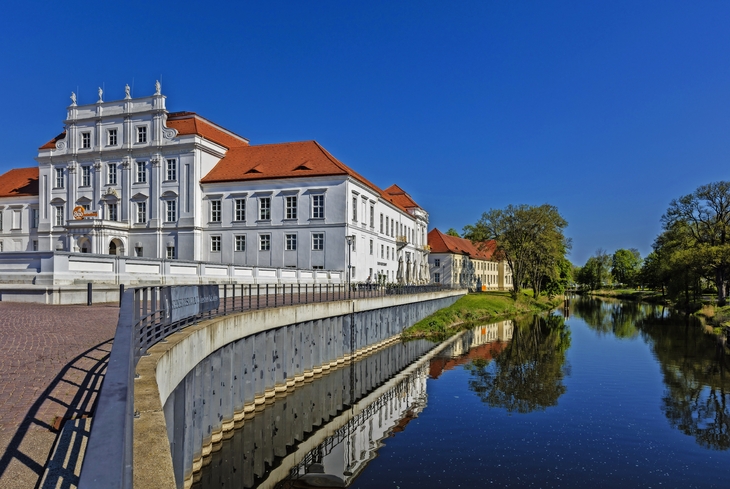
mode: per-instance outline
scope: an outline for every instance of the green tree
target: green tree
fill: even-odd
[[[609,269],[611,258],[603,249],[598,249],[594,255],[590,257],[584,266],[580,268],[576,275],[576,279],[579,284],[593,290],[599,289],[610,280]]]
[[[453,228],[450,228],[446,233],[447,235],[457,237],[461,237],[457,231]]]
[[[496,252],[504,257],[512,273],[513,283],[513,296],[517,295],[525,284],[530,283],[538,296],[546,277],[550,280],[556,279],[559,273],[557,267],[560,260],[564,258],[571,245],[570,240],[562,234],[568,223],[559,213],[556,207],[546,204],[539,206],[520,205],[516,206],[510,205],[504,209],[492,209],[484,213],[476,224],[464,226],[464,237],[476,243],[494,239],[497,244]]]
[[[568,259],[564,257],[558,261],[555,268],[556,272],[556,276],[549,279],[545,286],[544,290],[551,299],[555,296],[564,294],[566,290],[573,281],[573,265]]]
[[[675,231],[679,228],[685,235],[686,246],[677,252],[689,252],[692,256],[678,257],[678,261],[695,265],[700,262],[709,267],[717,292],[718,303],[724,304],[728,293],[728,279],[730,275],[730,182],[720,181],[701,186],[692,193],[671,201],[669,208],[662,218],[665,231]]]
[[[613,275],[614,279],[621,283],[626,284],[633,287],[638,283],[642,260],[637,249],[620,249],[613,253],[611,274]]]

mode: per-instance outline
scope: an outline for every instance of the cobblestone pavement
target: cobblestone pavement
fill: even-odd
[[[118,317],[117,304],[90,306],[61,306],[0,302],[0,455],[0,488],[34,488],[38,483],[61,424],[59,420],[81,417],[90,412],[103,375]]]

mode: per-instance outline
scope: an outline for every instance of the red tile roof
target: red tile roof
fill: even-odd
[[[167,122],[166,126],[177,130],[179,135],[184,135],[195,134],[221,145],[229,149],[240,147],[248,146],[249,142],[244,138],[207,120],[193,112],[177,112],[168,114]]]
[[[0,197],[33,196],[38,196],[38,192],[39,171],[38,167],[25,168],[13,169],[0,176]]]
[[[333,156],[316,141],[293,142],[239,147],[230,149],[223,159],[202,179],[201,183],[248,181],[268,179],[322,176],[349,176],[360,182],[403,211],[407,212],[407,208],[400,202],[404,200],[397,195],[392,195],[385,192]]]
[[[440,232],[436,227],[428,233],[427,239],[432,253],[451,253],[455,254],[466,255],[472,258],[483,260],[496,260],[494,255],[497,245],[493,239],[476,245],[467,239],[448,235]]]
[[[401,188],[398,185],[394,184],[383,191],[388,195],[392,197],[393,201],[397,203],[399,206],[407,209],[412,208],[420,208],[420,206]]]
[[[57,136],[41,146],[39,149],[41,150],[48,149],[55,149],[56,147],[55,145],[57,141],[65,138],[66,136],[66,131],[64,131],[58,135]]]

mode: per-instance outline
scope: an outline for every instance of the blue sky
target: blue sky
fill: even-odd
[[[489,209],[514,204],[554,204],[569,222],[567,233],[573,240],[572,262],[582,265],[597,249],[638,248],[645,256],[660,228],[660,218],[671,199],[691,192],[701,184],[729,178],[730,138],[730,2],[488,2],[174,2],[27,2],[6,5],[0,18],[0,83],[5,115],[0,123],[2,147],[0,170],[35,165],[36,148],[60,132],[71,90],[78,92],[80,104],[95,102],[97,87],[104,86],[106,100],[122,99],[125,82],[133,86],[133,96],[149,95],[160,77],[170,111],[192,110],[250,139],[252,144],[315,139],[341,160],[383,188],[396,182],[430,213],[431,227],[462,229]]]

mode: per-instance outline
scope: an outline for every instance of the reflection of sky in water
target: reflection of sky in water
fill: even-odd
[[[707,450],[696,439],[671,426],[662,408],[664,396],[669,396],[659,358],[675,370],[685,363],[713,362],[714,345],[696,327],[685,329],[683,325],[670,323],[642,329],[642,334],[623,334],[627,330],[619,328],[619,337],[605,333],[600,327],[591,327],[575,315],[567,321],[571,332],[571,346],[566,354],[571,374],[563,379],[566,390],[555,406],[525,414],[510,414],[503,408],[491,408],[467,388],[472,375],[461,366],[445,373],[438,379],[428,382],[428,406],[408,427],[406,431],[386,440],[377,457],[351,486],[358,488],[495,487],[589,487],[593,488],[636,487],[727,487],[730,482],[730,450]],[[671,340],[680,354],[673,356],[665,351],[653,352],[651,347]],[[666,337],[667,328],[681,328],[682,335],[673,340]],[[697,351],[706,353],[701,360],[692,355]],[[700,420],[697,428],[707,427],[707,422]],[[724,394],[726,403],[730,405],[730,396]],[[700,388],[705,397],[710,389]]]

